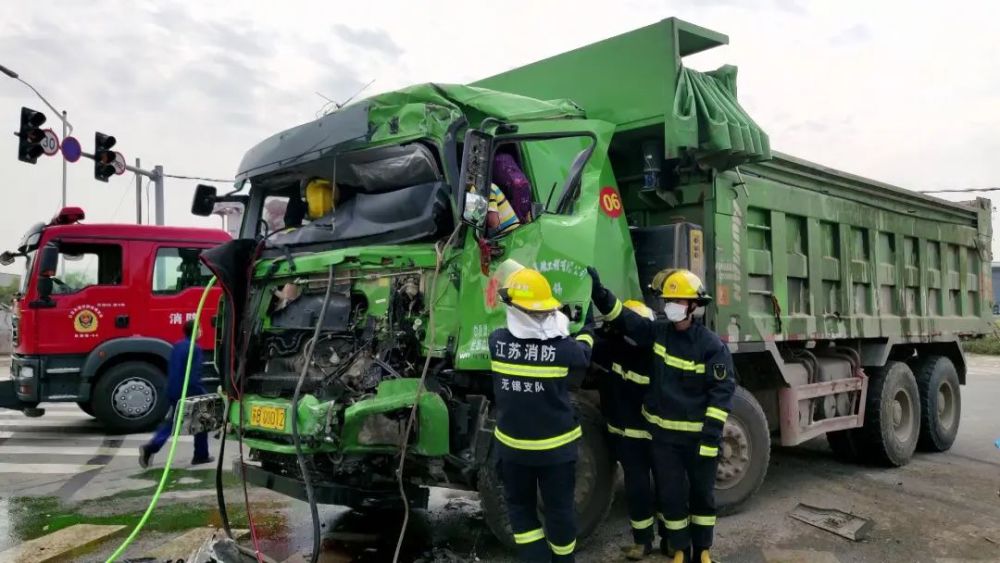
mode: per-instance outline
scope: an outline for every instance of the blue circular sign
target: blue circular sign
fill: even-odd
[[[75,137],[69,136],[63,140],[61,148],[64,157],[67,161],[72,163],[77,161],[81,157],[82,149],[79,141]]]

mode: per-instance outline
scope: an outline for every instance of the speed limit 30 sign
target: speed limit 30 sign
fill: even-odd
[[[43,149],[44,154],[48,156],[53,156],[59,152],[60,146],[59,139],[55,132],[51,129],[45,129],[43,138],[38,145]]]

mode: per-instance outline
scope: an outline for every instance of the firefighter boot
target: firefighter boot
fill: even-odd
[[[661,551],[667,558],[670,563],[692,563],[690,552],[690,548],[687,548],[678,550],[671,548],[666,540],[661,541]]]
[[[623,548],[626,559],[633,561],[640,561],[653,552],[653,548],[652,543],[647,543],[645,544],[636,544]]]

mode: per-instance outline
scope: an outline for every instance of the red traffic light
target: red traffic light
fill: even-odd
[[[116,142],[115,137],[98,132],[95,132],[94,171],[94,178],[105,183],[110,176],[115,174],[115,169],[113,165],[115,158],[115,154],[111,149],[115,146]]]

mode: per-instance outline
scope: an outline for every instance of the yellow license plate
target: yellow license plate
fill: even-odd
[[[251,406],[250,421],[250,425],[261,428],[277,430],[284,430],[285,426],[286,409],[278,407],[256,406]]]

